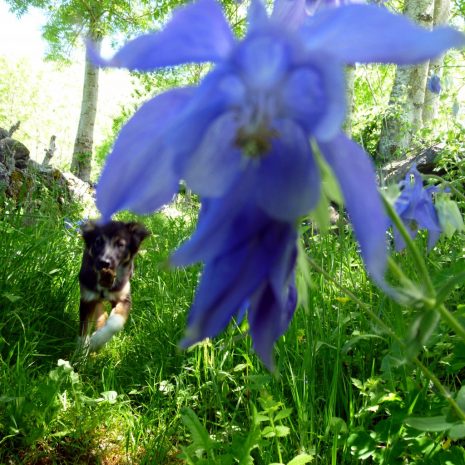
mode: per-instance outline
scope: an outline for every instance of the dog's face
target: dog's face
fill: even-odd
[[[126,223],[118,221],[112,221],[104,225],[99,225],[93,222],[89,222],[83,225],[81,229],[86,248],[85,252],[90,257],[94,271],[98,274],[99,284],[103,287],[108,288],[112,287],[119,271],[131,266],[133,258],[138,251],[141,243],[150,234],[143,224],[132,222]]]

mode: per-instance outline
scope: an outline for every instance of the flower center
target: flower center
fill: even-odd
[[[247,157],[252,158],[259,158],[265,155],[270,151],[272,146],[271,142],[272,138],[275,138],[279,135],[277,131],[266,124],[262,122],[261,124],[254,128],[250,128],[246,126],[239,127],[234,142],[237,147],[241,149],[242,153]]]

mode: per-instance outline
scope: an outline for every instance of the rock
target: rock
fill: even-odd
[[[6,138],[10,136],[9,131],[3,128],[0,128],[0,140]]]
[[[15,168],[12,172],[10,176],[10,180],[7,189],[7,194],[13,198],[17,201],[25,198],[33,186],[33,179],[25,172],[19,169]]]
[[[14,167],[19,169],[23,169],[27,167],[29,159],[30,152],[25,145],[18,141],[9,137],[6,137],[0,140],[0,163],[3,163],[7,167],[14,163]]]
[[[41,192],[45,189],[56,201],[58,206],[62,207],[73,203],[78,204],[82,208],[84,217],[98,217],[98,211],[95,205],[94,190],[92,186],[70,173],[62,172],[56,168],[49,166],[43,166],[30,159],[28,148],[18,140],[11,138],[11,132],[0,127],[0,193],[4,192],[16,202],[27,202],[27,208],[31,211],[40,207],[41,199]]]
[[[439,175],[442,173],[435,171],[435,170],[439,156],[444,148],[444,144],[437,144],[437,145],[426,148],[419,153],[401,160],[392,161],[383,166],[380,171],[380,175],[381,181],[385,184],[396,183],[403,179],[411,167],[416,164],[419,172],[423,174],[434,174]]]
[[[0,194],[6,191],[10,183],[10,173],[6,167],[1,162],[0,165]]]

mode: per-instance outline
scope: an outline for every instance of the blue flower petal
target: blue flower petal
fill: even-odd
[[[240,44],[234,54],[233,60],[239,71],[243,76],[250,90],[263,92],[274,88],[283,78],[289,67],[291,55],[290,45],[283,38],[281,34],[277,34],[278,31],[270,31],[265,34],[257,34],[247,38]]]
[[[294,31],[300,27],[307,16],[306,8],[307,0],[275,0],[271,17],[273,21],[286,28]]]
[[[386,268],[387,258],[386,232],[389,224],[377,186],[374,167],[370,158],[357,144],[341,133],[331,141],[319,144],[323,154],[336,175],[344,197],[347,210],[357,239],[360,245],[361,253],[368,271],[376,282],[384,284],[384,273]]]
[[[257,293],[256,293],[251,301],[248,316],[250,331],[252,337],[254,350],[270,371],[274,369],[273,350],[273,346],[276,341],[281,335],[280,321],[282,312],[285,305],[284,300],[281,294],[276,295],[270,285],[266,285]]]
[[[289,226],[286,238],[279,244],[275,252],[277,258],[268,280],[254,295],[251,300],[248,315],[251,337],[252,335],[254,349],[268,368],[272,369],[273,365],[272,348],[277,339],[286,331],[294,313],[297,301],[297,294],[294,283],[294,270],[297,253],[296,246],[297,234],[293,228]]]
[[[174,148],[178,154],[175,165],[175,170],[182,179],[189,163],[190,158],[201,144],[211,124],[215,121],[233,105],[241,105],[245,97],[243,86],[237,78],[230,75],[228,71],[220,68],[210,73],[199,86],[190,102],[178,113],[176,121],[164,135],[164,140],[166,144]],[[221,148],[225,147],[221,143]]]
[[[281,111],[296,120],[310,133],[321,140],[329,140],[337,134],[345,118],[346,111],[345,78],[342,65],[319,53],[319,56],[308,56],[306,61],[310,64],[306,67],[302,67],[289,73],[280,90],[281,94]]]
[[[297,302],[297,294],[294,286],[289,286],[287,290],[283,289],[280,295],[276,294],[270,285],[266,285],[260,292],[256,294],[252,300],[248,314],[250,333],[252,337],[254,350],[270,371],[274,371],[273,346],[276,341],[286,331],[293,316]]]
[[[439,76],[437,75],[433,75],[428,79],[427,83],[427,87],[432,93],[439,94],[441,93],[441,80]]]
[[[206,264],[188,320],[188,328],[185,339],[181,344],[186,347],[207,337],[213,337],[226,326],[232,316],[239,314],[245,301],[259,288],[260,284],[265,278],[276,261],[276,249],[281,247],[287,236],[289,225],[281,223],[268,222],[255,230],[253,235],[236,248]]]
[[[203,199],[197,228],[189,240],[183,244],[172,254],[170,262],[175,266],[183,266],[200,261],[209,262],[219,255],[228,253],[255,235],[257,231],[268,221],[267,217],[252,204],[249,204],[251,190],[242,183],[233,186],[229,194],[217,199]]]
[[[449,27],[439,27],[431,31],[416,25],[406,17],[390,13],[386,8],[372,5],[353,4],[331,9],[325,9],[309,18],[302,30],[302,35],[309,51],[316,51],[323,50],[330,53],[342,62],[350,64],[357,62],[364,63],[374,62],[395,63],[402,65],[415,64],[440,55],[450,48],[454,47],[459,48],[465,46],[465,37],[461,32]]]
[[[424,189],[423,182],[423,178],[415,166],[413,166],[406,175],[404,179],[399,183],[402,190],[394,205],[397,213],[405,224],[411,237],[415,238],[419,229],[424,229],[428,230],[428,247],[431,249],[438,240],[442,230],[436,210],[433,201],[432,193],[438,189],[434,186]],[[399,251],[405,248],[405,242],[395,226],[393,228],[396,251]]]
[[[111,216],[118,211],[128,209],[140,213],[147,213],[157,209],[170,200],[177,189],[178,179],[171,168],[173,153],[164,147],[162,139],[163,132],[180,110],[187,105],[192,95],[192,89],[185,88],[172,90],[158,96],[143,105],[123,127],[107,160],[97,186],[97,205],[104,219],[109,220]]]
[[[162,31],[143,35],[129,42],[110,59],[106,60],[98,56],[90,49],[94,62],[100,66],[121,67],[131,70],[150,71],[160,67],[171,66],[187,63],[218,61],[227,56],[236,41],[224,16],[219,2],[212,0],[198,0],[194,3],[190,4],[175,11],[173,17]]]
[[[186,158],[183,169],[183,177],[190,188],[201,196],[210,197],[217,197],[227,191],[240,172],[241,162],[241,153],[239,149],[235,147],[234,142],[237,131],[237,121],[234,113],[225,113],[213,122],[209,127],[205,134],[201,143],[190,157]],[[224,147],[224,150],[218,150],[218,147]]]
[[[247,19],[248,19],[248,34],[256,30],[259,30],[269,25],[269,19],[264,4],[261,0],[252,0],[249,7]]]
[[[318,202],[320,194],[320,174],[311,151],[310,144],[302,129],[290,120],[283,120],[274,124],[279,136],[273,140],[270,153],[266,154],[258,163],[256,174],[255,192],[258,205],[266,211],[271,217],[279,220],[293,222],[301,216],[309,212]]]

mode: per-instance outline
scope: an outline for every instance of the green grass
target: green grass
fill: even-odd
[[[322,465],[381,464],[465,464],[462,440],[450,440],[444,433],[417,431],[404,421],[410,416],[438,416],[447,404],[415,365],[405,362],[398,344],[372,321],[364,308],[347,298],[339,286],[347,288],[372,309],[399,337],[406,337],[415,310],[398,306],[380,293],[366,277],[354,243],[346,229],[338,235],[306,235],[304,249],[314,261],[331,275],[332,281],[314,270],[308,270],[310,283],[299,278],[302,301],[289,329],[276,345],[277,374],[267,372],[252,351],[245,324],[231,326],[223,334],[186,351],[178,349],[201,267],[169,270],[165,265],[170,252],[190,235],[195,223],[195,209],[184,209],[185,216],[172,219],[160,214],[141,219],[153,233],[138,256],[133,284],[133,310],[127,325],[101,352],[84,361],[75,357],[79,294],[77,278],[83,245],[77,232],[64,227],[65,213],[45,207],[31,219],[25,210],[6,205],[1,209],[0,238],[0,463],[9,464],[255,464],[289,463],[297,455],[294,464],[311,462]],[[441,323],[420,358],[453,393],[460,389],[465,367],[465,344]],[[461,258],[464,240],[443,241],[427,260],[433,276],[440,280],[446,268]],[[462,312],[463,291],[459,286],[449,296],[447,304],[459,317]],[[417,272],[407,256],[401,254],[397,259],[412,279]],[[70,219],[79,219],[75,210]]]

